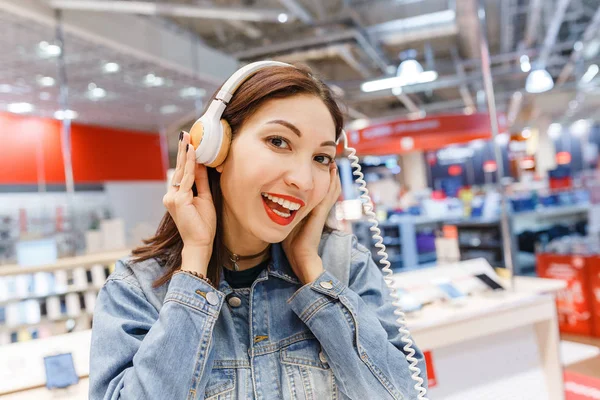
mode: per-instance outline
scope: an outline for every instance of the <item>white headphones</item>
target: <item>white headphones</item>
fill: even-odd
[[[259,61],[247,65],[241,68],[232,75],[223,85],[209,106],[206,112],[195,122],[190,130],[191,143],[195,149],[196,158],[196,162],[213,168],[223,163],[227,156],[231,141],[231,129],[227,121],[221,118],[226,107],[236,90],[243,82],[260,69],[273,66],[280,66],[293,67],[292,65],[285,63],[273,61]]]

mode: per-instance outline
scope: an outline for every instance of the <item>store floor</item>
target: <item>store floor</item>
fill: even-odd
[[[600,338],[562,334],[561,337],[561,350],[563,361],[566,364],[564,368],[564,377],[566,400],[593,400],[600,399]]]
[[[566,371],[577,373],[600,379],[600,355],[568,365],[565,368]],[[600,348],[600,338],[562,334],[560,339],[572,342],[595,346]]]

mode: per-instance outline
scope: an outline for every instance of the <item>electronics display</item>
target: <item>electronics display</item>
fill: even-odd
[[[44,363],[46,375],[46,385],[47,389],[65,388],[78,383],[79,382],[79,378],[75,370],[72,353],[66,353],[44,357]]]

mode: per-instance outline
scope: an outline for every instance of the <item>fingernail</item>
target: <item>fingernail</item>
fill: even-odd
[[[182,130],[179,135],[179,140],[180,142],[183,138],[184,133]]]

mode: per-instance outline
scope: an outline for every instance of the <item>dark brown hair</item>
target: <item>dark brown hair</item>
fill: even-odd
[[[265,67],[259,70],[240,85],[225,110],[222,117],[231,125],[233,139],[240,130],[245,122],[266,102],[273,99],[286,98],[297,95],[312,95],[321,99],[327,107],[334,121],[336,132],[336,140],[340,136],[343,126],[343,115],[330,89],[320,80],[313,76],[308,68],[303,66],[290,67],[282,66]],[[144,240],[144,245],[133,250],[134,261],[138,262],[153,258],[161,264],[165,270],[165,274],[154,282],[154,287],[158,287],[168,282],[181,265],[181,254],[183,247],[183,242],[172,217],[167,211],[161,221],[154,236]],[[210,188],[217,215],[217,225],[212,254],[207,271],[207,276],[218,288],[221,270],[225,257],[222,220],[223,200],[220,183],[220,174],[215,168],[208,168],[208,175]]]

